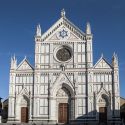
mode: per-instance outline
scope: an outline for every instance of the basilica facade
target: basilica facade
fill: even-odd
[[[20,64],[17,64],[17,60],[15,56],[11,58],[10,74],[9,93],[9,101],[8,122],[16,122],[18,123],[23,122],[46,123],[58,123],[87,122],[98,122],[102,121],[107,122],[115,120],[119,120],[120,101],[119,78],[119,74],[118,59],[116,54],[114,53],[112,57],[112,62],[110,63],[105,59],[103,55],[99,59],[96,64],[93,64],[93,36],[91,30],[90,24],[88,22],[86,26],[85,32],[81,31],[80,29],[67,19],[66,15],[64,10],[62,10],[60,19],[53,25],[43,34],[41,32],[41,28],[38,24],[35,37],[35,64],[33,67],[25,57]]]

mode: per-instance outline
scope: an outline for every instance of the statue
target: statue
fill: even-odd
[[[36,36],[41,36],[41,29],[40,24],[38,24],[36,34]]]

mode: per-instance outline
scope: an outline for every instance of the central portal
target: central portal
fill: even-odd
[[[56,105],[57,108],[56,110],[57,112],[56,111],[57,117],[56,116],[58,123],[61,123],[66,124],[70,122],[71,116],[71,112],[73,114],[71,109],[72,105],[71,95],[69,91],[66,87],[64,87],[60,88],[57,92],[56,97],[57,104],[56,102],[57,106]]]
[[[59,103],[58,115],[58,119],[59,123],[65,123],[63,124],[68,123],[69,120],[68,119],[69,112],[68,103]]]

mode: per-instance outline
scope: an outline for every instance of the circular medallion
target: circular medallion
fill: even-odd
[[[65,28],[63,28],[57,32],[57,36],[60,40],[64,40],[69,38],[70,34],[70,32]]]
[[[59,61],[63,61],[64,62],[70,60],[72,56],[71,48],[67,46],[61,46],[61,48],[60,46],[56,52],[56,57]]]

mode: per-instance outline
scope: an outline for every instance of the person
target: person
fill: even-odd
[[[2,123],[2,100],[1,102],[2,98],[0,96],[0,123]]]

